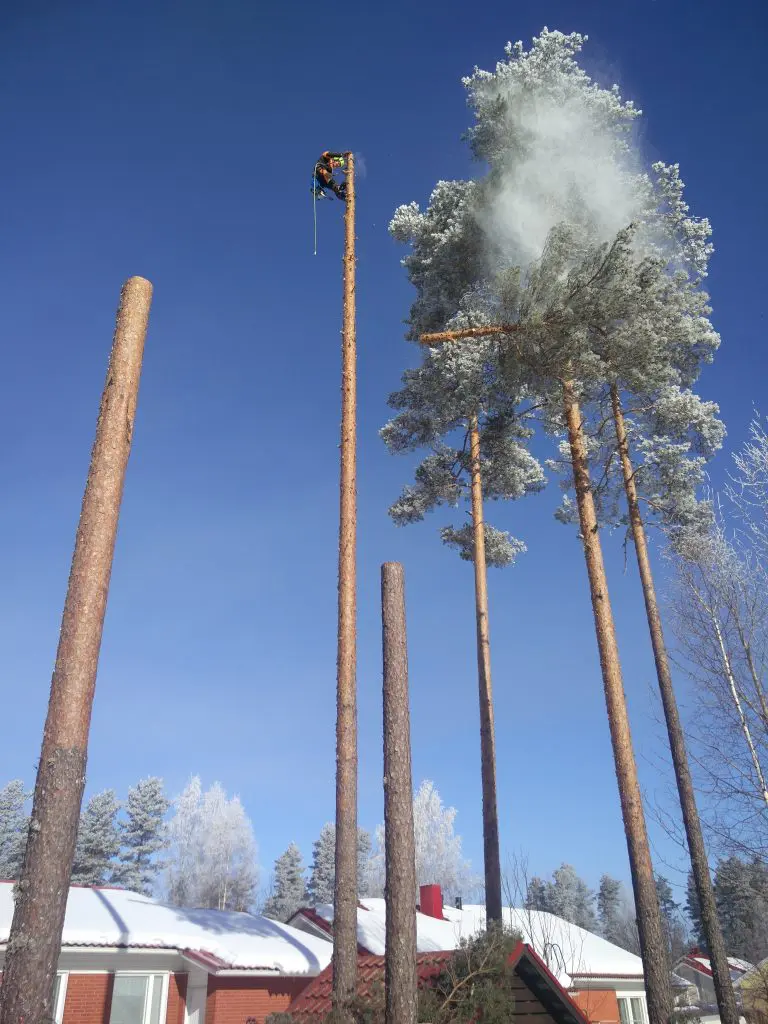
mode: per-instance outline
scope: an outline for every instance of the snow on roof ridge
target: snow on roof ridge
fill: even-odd
[[[505,908],[504,917],[509,926],[522,933],[524,938],[548,964],[562,984],[573,977],[643,978],[642,962],[640,958],[603,938],[546,911],[532,911],[516,908]],[[461,909],[443,906],[443,920],[417,912],[417,948],[419,952],[439,951],[456,948],[462,938],[475,934],[485,926],[485,906],[481,904],[465,904]],[[368,914],[358,914],[357,928],[358,944],[376,956],[384,953],[386,905],[382,897],[360,900]],[[333,921],[333,905],[323,904],[313,909],[316,915],[329,922]]]

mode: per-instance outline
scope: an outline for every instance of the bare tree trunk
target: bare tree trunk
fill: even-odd
[[[490,654],[487,579],[480,452],[480,438],[477,415],[470,417],[471,484],[474,545],[474,566],[480,723],[485,890],[487,921],[500,924],[502,920],[502,903],[497,792],[495,739]]]
[[[581,532],[587,568],[617,778],[632,876],[644,970],[650,1024],[668,1024],[672,1008],[671,980],[666,943],[656,888],[640,788],[634,756],[619,656],[591,485],[587,452],[580,409],[573,384],[566,381],[563,386],[565,415],[568,432]]]
[[[357,721],[356,698],[356,342],[355,319],[355,187],[353,154],[348,152],[343,278],[342,393],[339,560],[338,599],[336,827],[334,905],[333,1006],[340,1019],[349,1018],[349,1007],[356,994],[357,972]]]
[[[407,642],[403,567],[398,563],[383,564],[381,574],[382,599],[383,656],[384,758],[386,902],[385,987],[385,1024],[415,1024],[417,1017],[416,934],[416,880],[408,680]]]
[[[714,893],[680,717],[673,684],[654,583],[645,530],[640,508],[624,419],[617,387],[611,388],[611,398],[631,526],[654,655],[657,677],[663,706],[671,753],[705,937],[708,945],[721,1024],[738,1024],[739,1018],[723,937],[718,917]]]
[[[131,447],[143,352],[152,293],[151,283],[135,276],[124,284],[84,495],[64,609],[36,783],[30,827],[7,950],[0,995],[0,1021],[4,1024],[39,1024],[53,1018],[52,995],[59,954],[86,772],[87,746],[101,640],[126,469]]]

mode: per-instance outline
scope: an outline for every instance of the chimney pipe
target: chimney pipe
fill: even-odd
[[[435,884],[420,886],[420,912],[425,915],[440,920],[444,920],[442,910],[443,905],[441,887]]]

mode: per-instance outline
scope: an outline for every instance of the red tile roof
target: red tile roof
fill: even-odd
[[[557,980],[545,963],[529,945],[520,941],[510,956],[509,963],[537,1001],[557,1024],[589,1024],[587,1017]],[[328,966],[290,1004],[288,1011],[297,1021],[309,1024],[324,1021],[332,1007],[332,965]],[[384,986],[385,956],[367,954],[358,957],[358,998],[369,998],[377,986]],[[418,985],[425,988],[445,970],[455,953],[451,951],[417,953],[416,960]]]
[[[678,966],[684,965],[709,977],[713,976],[710,959],[705,955],[697,953],[690,953],[683,957]],[[745,974],[749,968],[744,961],[733,957],[727,957],[728,966],[732,970]]]
[[[330,1013],[332,1006],[332,986],[333,974],[332,965],[328,965],[291,1003],[288,1012],[299,1021],[321,1021]],[[383,985],[385,962],[385,957],[369,954],[358,956],[358,998],[369,998],[377,985]],[[442,973],[453,956],[453,951],[418,953],[416,959],[418,983],[421,988]]]

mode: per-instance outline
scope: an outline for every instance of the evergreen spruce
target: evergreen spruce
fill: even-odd
[[[24,855],[29,819],[26,807],[29,796],[21,780],[13,780],[0,789],[0,879],[18,880]]]
[[[307,903],[307,892],[305,878],[305,871],[301,853],[296,843],[291,843],[285,852],[275,861],[273,891],[264,906],[263,915],[281,922],[286,922],[299,909]]]
[[[169,843],[164,817],[171,803],[164,794],[163,780],[159,778],[151,777],[141,781],[129,790],[124,810],[126,817],[119,825],[120,833],[120,849],[118,863],[113,875],[113,881],[125,888],[148,895],[152,894],[157,874],[165,865],[156,856],[168,847]]]
[[[313,845],[313,858],[309,883],[307,889],[309,898],[312,905],[333,904],[335,872],[335,826],[331,823],[326,823],[322,829],[320,835]]]
[[[601,934],[610,942],[619,943],[621,931],[622,903],[622,882],[604,873],[600,880],[597,898],[597,910]]]
[[[369,894],[370,877],[370,862],[372,847],[372,839],[370,833],[365,829],[358,827],[358,895],[361,899]]]
[[[310,878],[307,887],[307,894],[313,906],[333,903],[335,874],[335,827],[333,823],[325,823],[319,836],[313,845],[313,858],[310,871]],[[362,828],[358,828],[358,896],[362,898],[368,894],[369,876],[369,862],[372,844],[370,833]]]
[[[116,818],[120,805],[114,790],[107,790],[91,797],[81,815],[78,829],[75,855],[71,879],[73,883],[85,885],[100,885],[107,881],[112,864],[119,851],[120,841]]]
[[[729,954],[757,964],[768,955],[768,866],[760,860],[745,861],[733,856],[719,861],[715,875],[715,891],[720,919]]]
[[[533,876],[528,883],[524,903],[524,908],[530,910],[547,911],[550,909],[549,904],[549,892],[550,884],[537,876]]]

